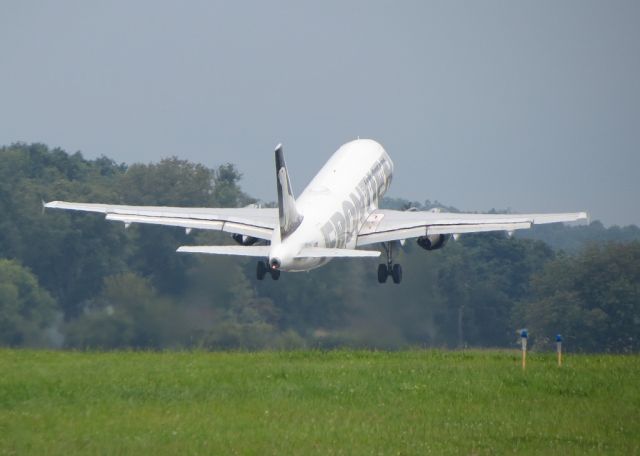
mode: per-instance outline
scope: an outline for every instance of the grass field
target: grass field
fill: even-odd
[[[640,454],[640,356],[567,356],[565,366],[557,369],[553,355],[530,354],[526,373],[521,371],[516,351],[425,351],[383,352],[357,351],[308,351],[239,353],[173,352],[124,352],[96,353],[0,350],[0,454],[375,454]]]

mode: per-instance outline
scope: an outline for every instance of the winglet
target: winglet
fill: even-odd
[[[289,177],[284,158],[282,144],[277,145],[275,151],[276,173],[276,178],[278,198],[279,220],[281,240],[287,238],[291,233],[295,231],[302,221],[302,217],[298,212],[292,190]]]
[[[586,220],[586,224],[589,225],[591,222],[591,214],[587,212],[582,212],[581,215],[582,215],[582,219]]]

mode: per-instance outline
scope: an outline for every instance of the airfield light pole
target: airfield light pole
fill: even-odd
[[[557,358],[558,366],[561,367],[562,365],[562,339],[563,341],[561,334],[557,334],[556,336],[556,340]]]
[[[523,329],[520,334],[521,338],[522,356],[522,366],[523,372],[526,368],[526,359],[527,345],[528,333],[526,329]]]

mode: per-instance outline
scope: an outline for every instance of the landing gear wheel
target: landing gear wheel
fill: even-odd
[[[394,283],[397,284],[401,283],[402,279],[402,268],[400,264],[393,264],[393,249],[394,245],[399,245],[399,243],[389,242],[383,242],[382,246],[386,255],[387,264],[379,264],[378,269],[378,283],[385,283],[389,275],[391,275]]]
[[[389,273],[389,272],[388,268],[386,264],[379,264],[378,269],[378,282],[381,283],[385,283],[387,280]]]
[[[277,281],[278,279],[279,281],[281,271],[278,269],[271,269],[271,271],[270,271],[272,279]]]
[[[268,269],[264,261],[259,261],[257,262],[256,273],[256,277],[259,281],[263,280],[268,270]]]
[[[392,277],[395,284],[399,284],[402,280],[402,268],[400,264],[394,264],[392,269],[391,272]]]

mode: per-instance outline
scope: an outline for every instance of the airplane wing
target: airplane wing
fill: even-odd
[[[142,223],[182,227],[188,230],[193,229],[215,230],[250,236],[260,239],[270,240],[273,231],[276,227],[278,222],[278,210],[273,208],[246,207],[242,208],[201,208],[150,206],[135,206],[81,203],[58,201],[53,201],[43,205],[47,208],[103,213],[107,220],[123,222],[127,226],[132,223]]]
[[[457,235],[467,233],[495,231],[505,231],[510,232],[520,229],[527,229],[536,224],[579,221],[588,219],[587,212],[542,214],[488,214],[448,213],[428,211],[408,211],[386,210],[379,209],[373,212],[363,225],[358,235],[357,246],[400,240],[428,235],[447,234]]]

